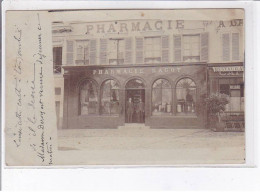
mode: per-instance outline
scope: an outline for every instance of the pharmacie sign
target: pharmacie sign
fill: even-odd
[[[96,69],[88,70],[88,74],[89,73],[93,75],[139,75],[143,74],[162,73],[180,73],[182,69],[181,67],[161,67],[159,68],[116,68]]]
[[[191,28],[191,26],[194,26],[194,21],[188,20],[122,20],[118,21],[112,21],[100,22],[86,23],[85,34],[106,33],[120,33],[137,32],[160,31],[178,29],[182,29]],[[228,27],[241,26],[243,25],[243,20],[239,19],[233,19],[235,20],[225,21],[198,21],[198,24],[196,28],[202,28],[209,25],[214,25],[219,28],[224,28]]]

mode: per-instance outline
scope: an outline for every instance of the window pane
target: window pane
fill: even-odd
[[[144,50],[145,58],[145,62],[160,62],[161,60],[161,37],[146,37],[145,39],[145,43],[144,47],[145,51]]]
[[[162,101],[162,94],[161,89],[153,89],[152,92],[152,111],[153,115],[157,115],[160,114],[161,107]]]
[[[199,61],[200,51],[200,39],[199,35],[189,35],[191,36],[186,35],[182,37],[184,38],[183,39],[184,45],[183,43],[184,50],[183,55],[184,59],[182,60],[189,62],[194,62]]]
[[[172,90],[170,89],[162,89],[162,110],[167,113],[171,113],[172,111],[171,112],[172,97]]]
[[[169,84],[168,80],[163,79],[159,79],[154,82],[152,92],[152,114],[155,115],[163,115],[172,114],[172,91],[170,83]]]
[[[97,104],[98,100],[97,95],[97,88],[93,81],[87,80],[82,84],[80,92],[80,99],[81,111],[81,115],[97,114],[98,110]]]
[[[176,86],[177,108],[176,106],[177,114],[182,115],[194,115],[195,113],[196,95],[196,87],[195,83],[192,80],[188,78],[184,78],[179,81]]]
[[[85,65],[89,64],[89,41],[87,40],[80,40],[76,42],[76,48],[77,46],[76,52],[77,50],[76,57],[76,64],[79,65]]]
[[[225,110],[226,111],[235,111],[233,112],[240,111],[244,111],[244,102],[243,93],[244,89],[243,84],[237,84],[231,80],[227,79],[220,79],[220,83],[232,83],[230,84],[220,84],[220,92],[229,96],[229,103],[226,105]]]
[[[110,39],[109,42],[108,56],[110,63],[110,64],[114,64],[115,65],[119,63],[119,60],[117,59],[124,59],[125,47],[125,40],[123,39]],[[122,63],[122,60],[121,61]]]
[[[101,89],[101,113],[110,115],[113,114],[118,114],[119,112],[119,86],[117,82],[113,80],[108,80],[104,82]]]
[[[191,50],[191,51],[192,54],[190,55],[195,56],[199,56],[200,55],[199,48],[199,44],[197,43],[195,44],[193,44]]]

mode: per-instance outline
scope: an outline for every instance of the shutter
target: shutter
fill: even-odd
[[[232,33],[232,60],[236,60],[235,61],[239,60],[239,33]]]
[[[227,34],[223,34],[222,37],[222,43],[223,49],[222,51],[223,61],[230,61],[230,38],[228,32]]]
[[[100,61],[101,65],[106,64],[107,64],[107,46],[108,42],[107,39],[100,39]]]
[[[182,61],[181,58],[182,55],[181,50],[182,49],[181,44],[181,35],[175,35],[174,38],[174,54],[175,62],[179,62]]]
[[[207,33],[202,33],[201,36],[201,44],[200,42],[201,46],[201,52],[200,50],[201,54],[201,61],[208,61],[208,44],[209,34]]]
[[[90,41],[90,65],[95,65],[96,63],[96,41],[97,40],[93,39],[91,40]]]
[[[136,63],[143,63],[143,57],[144,59],[143,52],[143,38],[136,38]]]
[[[67,61],[67,65],[73,65],[74,63],[73,54],[74,42],[69,40],[67,42],[67,52],[66,56],[67,60],[65,61]]]
[[[133,63],[132,62],[132,49],[133,51],[132,46],[132,38],[126,38],[125,41],[125,52],[124,63],[129,64]]]
[[[169,36],[162,36],[162,62],[169,62]]]

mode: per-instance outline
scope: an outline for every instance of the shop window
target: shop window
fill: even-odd
[[[89,63],[89,41],[87,40],[79,40],[81,41],[76,41],[77,52],[76,59],[76,65],[88,65]]]
[[[198,35],[184,35],[183,38],[183,61],[186,62],[196,62],[200,61],[200,36]]]
[[[144,55],[145,61],[143,62],[148,63],[161,62],[162,51],[161,48],[161,38],[160,36],[158,37],[145,37],[144,40]]]
[[[220,84],[220,93],[221,93],[225,94],[229,96],[229,102],[226,106],[226,112],[239,112],[244,111],[244,85],[242,84]],[[225,88],[225,90],[222,89]]]
[[[184,78],[180,80],[179,80],[176,86],[176,91],[177,105],[176,109],[177,115],[193,115],[195,114],[196,96],[196,86],[194,81],[189,78]]]
[[[171,115],[172,113],[172,91],[171,86],[168,80],[164,79],[159,79],[155,81],[152,87],[152,115]]]
[[[119,85],[116,81],[112,80],[107,80],[102,84],[101,91],[101,114],[106,115],[118,115],[119,113]]]
[[[86,115],[97,114],[98,112],[98,98],[97,85],[91,80],[87,80],[83,82],[80,87],[80,114],[82,115]]]
[[[62,47],[53,47],[53,71],[55,74],[59,74],[61,73],[62,61]]]
[[[124,54],[125,46],[125,41],[126,40],[117,38],[117,39],[111,39],[113,38],[109,39],[109,52],[108,50],[109,64],[112,65],[116,65],[123,64],[124,62],[124,58],[125,58]]]

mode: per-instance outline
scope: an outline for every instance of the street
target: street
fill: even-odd
[[[144,126],[128,126],[117,129],[64,129],[58,131],[58,158],[57,163],[61,165],[90,165],[94,164],[99,165],[175,165],[200,164],[240,164],[244,163],[245,152],[244,147],[245,147],[244,132],[214,132],[208,129],[151,129]]]

